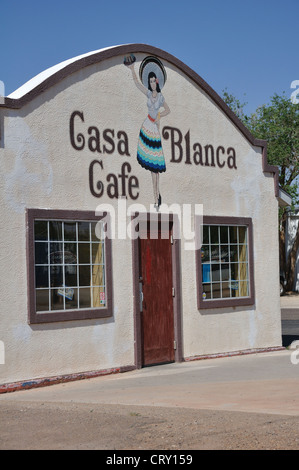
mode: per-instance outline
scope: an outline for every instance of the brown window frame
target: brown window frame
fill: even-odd
[[[245,297],[234,297],[218,299],[203,300],[203,287],[201,253],[201,249],[196,250],[196,268],[197,290],[197,299],[198,309],[201,310],[230,307],[234,307],[254,305],[255,301],[254,270],[253,233],[253,228],[252,219],[243,217],[242,218],[236,217],[214,216],[203,216],[202,221],[198,216],[196,219],[196,233],[198,238],[200,239],[200,224],[205,225],[214,225],[219,226],[223,225],[246,226],[247,228],[249,276],[249,296]]]
[[[112,294],[112,265],[111,240],[108,235],[105,236],[105,284],[106,288],[105,292],[106,306],[102,308],[70,309],[45,312],[36,312],[35,277],[34,220],[38,219],[47,221],[56,220],[84,221],[97,222],[103,219],[105,220],[105,233],[109,234],[111,226],[109,214],[95,215],[95,213],[90,211],[64,210],[32,209],[26,209],[26,216],[27,240],[27,265],[28,287],[28,323],[32,324],[95,319],[110,317],[113,315]]]

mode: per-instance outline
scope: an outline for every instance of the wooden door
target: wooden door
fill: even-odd
[[[165,240],[165,231],[162,239],[162,233],[160,226],[157,239],[151,239],[149,232],[146,239],[140,239],[140,264],[141,284],[143,297],[142,302],[141,324],[142,332],[142,361],[144,366],[162,363],[173,362],[175,357],[174,348],[174,322],[172,288],[173,287],[172,274],[172,247],[168,227],[168,238]]]

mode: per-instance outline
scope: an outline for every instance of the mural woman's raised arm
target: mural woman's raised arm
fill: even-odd
[[[128,65],[128,67],[131,71],[134,82],[139,90],[146,95],[147,95],[148,91],[147,89],[138,79],[135,71],[134,64],[130,64],[132,65]]]

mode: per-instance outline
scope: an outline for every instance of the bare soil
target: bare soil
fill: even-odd
[[[170,451],[185,450],[299,450],[299,417],[226,411],[196,410],[181,408],[151,407],[112,405],[102,405],[71,403],[47,403],[4,401],[0,402],[0,450],[147,450],[166,450]]]

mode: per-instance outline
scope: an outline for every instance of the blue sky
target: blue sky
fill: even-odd
[[[193,69],[219,94],[226,88],[243,102],[247,102],[246,111],[251,114],[260,104],[268,103],[273,93],[291,95],[290,82],[299,79],[299,0],[204,0],[167,0],[142,2],[134,0],[50,0],[0,0],[0,78],[4,83],[6,96],[28,80],[47,68],[69,58],[104,47],[128,43],[143,43],[155,46],[172,54]]]

